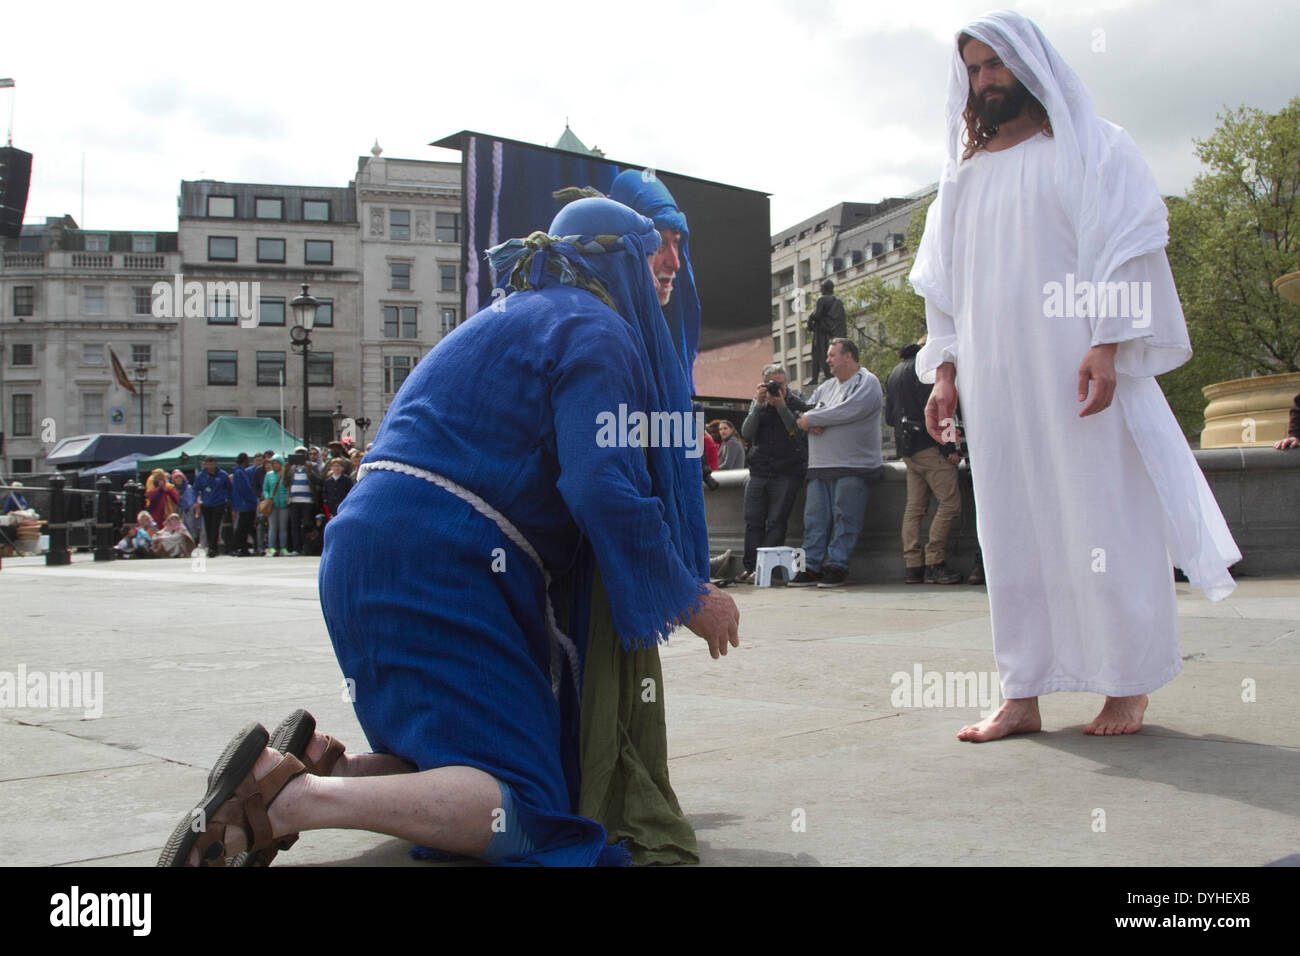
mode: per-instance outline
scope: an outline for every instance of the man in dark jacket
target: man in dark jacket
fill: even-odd
[[[921,383],[915,372],[915,357],[921,346],[913,343],[899,350],[900,362],[889,375],[886,384],[886,422],[894,428],[897,453],[907,466],[907,498],[902,527],[906,583],[957,584],[962,576],[946,566],[946,546],[951,529],[962,508],[957,469],[959,459],[956,449],[943,448],[926,432],[924,411],[933,386]],[[920,538],[922,519],[927,511],[931,492],[939,500],[938,508],[931,523],[929,538],[923,557]]]
[[[229,552],[237,556],[250,556],[249,540],[254,531],[255,517],[258,497],[252,479],[257,469],[251,465],[247,453],[241,452],[237,457],[236,466],[231,473],[231,507],[234,515],[232,540],[228,547]]]
[[[207,556],[214,559],[219,553],[220,531],[224,515],[231,501],[232,485],[228,473],[217,467],[217,460],[213,455],[205,459],[203,469],[197,473],[194,485],[196,496],[196,518],[201,511],[204,531],[207,539]]]
[[[758,548],[784,546],[788,519],[803,481],[807,465],[807,446],[804,434],[797,426],[796,419],[808,407],[800,395],[787,389],[785,368],[771,363],[763,368],[763,383],[759,386],[741,428],[741,436],[753,445],[749,458],[749,477],[745,486],[744,513],[746,528],[743,561],[745,576],[742,580],[752,580]]]
[[[836,338],[843,338],[847,336],[847,323],[845,310],[841,300],[833,294],[834,284],[832,280],[826,278],[821,285],[822,294],[808,320],[808,333],[813,337],[812,356],[814,372],[811,383],[814,388],[822,378],[828,379],[832,376],[829,367],[826,363],[826,355],[830,342]]]

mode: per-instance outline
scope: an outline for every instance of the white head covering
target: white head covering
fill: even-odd
[[[997,11],[978,18],[960,31],[986,43],[1047,111],[1056,143],[1056,181],[1061,191],[1064,208],[1075,230],[1078,243],[1077,279],[1103,282],[1128,259],[1164,248],[1168,240],[1167,212],[1154,178],[1127,131],[1097,116],[1091,97],[1081,81],[1033,22],[1013,11]],[[946,110],[948,142],[937,198],[931,206],[910,279],[915,290],[948,315],[954,315],[951,289],[952,210],[946,201],[961,161],[965,123],[963,115],[971,85],[966,67],[954,41]]]

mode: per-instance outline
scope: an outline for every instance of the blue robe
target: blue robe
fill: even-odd
[[[674,367],[669,388],[647,359],[673,354],[658,310],[628,304],[629,321],[590,293],[546,278],[543,268],[541,288],[512,294],[457,328],[417,365],[389,409],[366,461],[392,460],[433,471],[481,497],[523,533],[553,576],[569,583],[570,636],[583,652],[586,640],[583,594],[589,595],[592,559],[600,565],[618,634],[626,647],[656,643],[698,602],[708,577],[707,537],[697,460],[663,465],[665,455],[683,456],[685,451],[601,446],[596,440],[600,413],[671,406],[690,411],[683,375]],[[356,485],[326,529],[320,580],[322,606],[344,677],[355,681],[355,710],[373,750],[402,756],[422,770],[455,764],[482,769],[513,787],[521,821],[539,848],[523,862],[584,866],[609,858],[602,826],[572,814],[579,793],[577,691],[566,671],[558,699],[552,692],[544,578],[531,559],[467,502],[421,478],[375,469]],[[638,295],[650,294],[643,256],[638,248],[626,260],[640,271]]]

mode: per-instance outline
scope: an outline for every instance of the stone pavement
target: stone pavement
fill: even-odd
[[[663,652],[673,782],[709,865],[979,864],[1260,865],[1300,853],[1300,578],[1243,579],[1233,596],[1217,605],[1178,585],[1184,672],[1154,696],[1141,735],[1098,739],[1080,733],[1101,702],[1095,695],[1059,694],[1043,699],[1044,733],[983,745],[961,744],[954,733],[980,709],[923,696],[927,672],[974,672],[974,684],[994,669],[985,589],[877,583],[835,590],[732,588],[742,613],[741,647],[715,662],[697,637],[681,630]],[[188,561],[93,562],[79,554],[70,568],[45,568],[40,559],[4,559],[0,574],[0,691],[7,673],[102,672],[102,701],[82,700],[79,709],[0,705],[0,863],[11,865],[151,865],[175,824],[201,795],[210,765],[233,732],[253,719],[269,727],[301,705],[353,750],[365,749],[318,607],[315,558],[219,559],[197,574]],[[414,865],[403,841],[358,831],[311,831],[275,865]],[[914,701],[900,675],[923,675]]]

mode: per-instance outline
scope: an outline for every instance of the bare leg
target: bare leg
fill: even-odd
[[[1115,735],[1136,733],[1141,729],[1144,713],[1148,705],[1147,694],[1127,697],[1107,697],[1102,709],[1094,720],[1084,728],[1084,733],[1094,735]]]
[[[959,739],[971,742],[986,742],[1014,734],[1036,732],[1041,730],[1041,717],[1039,711],[1037,697],[1006,700],[996,713],[977,724],[965,726],[957,735]]]
[[[344,753],[336,762],[331,772],[331,777],[363,777],[415,772],[415,767],[404,759],[390,754],[366,753],[356,754]],[[314,733],[305,755],[316,763],[321,760],[326,750],[326,736],[320,733]]]
[[[452,766],[419,772],[354,778],[325,777],[303,774],[288,782],[267,812],[274,837],[312,829],[359,829],[380,833],[448,852],[478,857],[487,847],[493,835],[494,812],[501,806],[501,794],[495,777],[472,767]],[[281,755],[267,748],[254,766],[254,779],[260,779],[273,769]],[[244,849],[245,837],[237,827],[228,827],[225,854],[232,857]],[[191,865],[198,865],[197,850],[189,856]]]

